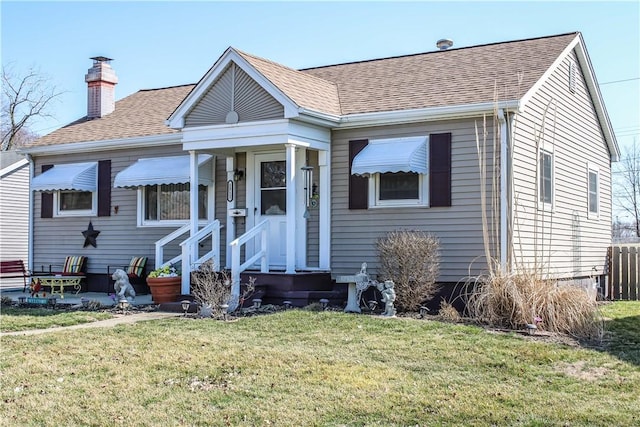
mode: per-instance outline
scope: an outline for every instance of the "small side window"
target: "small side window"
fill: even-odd
[[[587,199],[588,203],[588,217],[591,219],[595,219],[599,218],[599,169],[594,165],[589,164],[588,167],[587,183],[588,191]]]
[[[539,150],[538,181],[538,203],[539,209],[552,210],[554,202],[554,180],[553,171],[554,167],[553,160],[553,153],[546,150]]]

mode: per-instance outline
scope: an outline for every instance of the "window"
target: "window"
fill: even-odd
[[[594,165],[589,164],[588,169],[588,217],[592,219],[597,219],[599,216],[599,172],[598,168]]]
[[[554,201],[553,162],[553,155],[551,152],[544,150],[540,150],[538,172],[539,176],[538,191],[538,196],[539,208],[552,210]]]
[[[183,224],[189,220],[190,216],[190,183],[183,183],[181,184],[173,184],[151,185],[142,187],[141,191],[142,225],[152,225],[156,224],[167,225],[172,223],[179,224]],[[198,191],[198,201],[199,219],[206,220],[208,216],[208,187],[204,185],[200,185]]]
[[[383,173],[375,174],[374,179],[374,185],[376,189],[376,205],[380,206],[387,205],[399,205],[412,204],[410,205],[422,204],[423,197],[421,195],[422,180],[420,174],[412,172],[403,172],[391,173]]]
[[[54,193],[55,216],[96,216],[97,200],[97,192],[83,191],[61,191]]]

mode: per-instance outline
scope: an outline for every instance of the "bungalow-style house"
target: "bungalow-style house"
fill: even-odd
[[[469,274],[478,274],[487,270],[487,254],[505,269],[541,266],[550,277],[581,279],[603,275],[611,232],[611,163],[618,160],[619,151],[581,33],[569,34],[459,48],[446,43],[438,51],[297,70],[229,47],[197,84],[141,91],[114,102],[115,75],[108,58],[96,57],[88,75],[88,115],[41,138],[24,150],[33,164],[33,225],[31,236],[34,266],[72,255],[88,256],[89,288],[104,286],[108,265],[126,264],[132,256],[149,256],[151,266],[181,261],[184,295],[190,292],[189,272],[205,261],[230,270],[237,285],[241,273],[260,276],[267,286],[266,297],[314,297],[332,277],[354,274],[365,260],[374,276],[377,263],[375,240],[396,229],[421,230],[436,234],[441,244],[440,282],[453,284]],[[95,246],[82,247],[89,222],[100,232]],[[287,282],[277,290],[274,282]]]
[[[29,210],[29,163],[25,157],[14,150],[0,151],[0,260],[4,261],[15,260],[22,260],[26,266],[28,262]],[[0,287],[24,286],[23,278],[0,278]]]

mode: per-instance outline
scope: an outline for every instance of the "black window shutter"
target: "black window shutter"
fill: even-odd
[[[369,178],[364,176],[354,175],[351,174],[351,168],[353,160],[358,153],[367,146],[369,140],[353,140],[349,142],[349,209],[368,209],[368,186]]]
[[[429,158],[430,180],[429,184],[430,194],[429,198],[431,207],[436,207],[451,206],[451,149],[452,133],[444,133],[440,134],[429,134]]]
[[[111,207],[110,203],[111,201],[111,160],[103,160],[98,162],[98,206],[97,208],[98,216],[110,216]]]
[[[41,218],[53,218],[53,193],[41,192]],[[49,169],[53,168],[53,165],[41,165],[41,172],[43,173]]]

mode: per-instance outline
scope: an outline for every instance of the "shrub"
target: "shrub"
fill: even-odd
[[[381,281],[390,280],[394,281],[396,294],[395,307],[398,311],[417,311],[424,301],[430,299],[438,291],[438,286],[435,281],[439,273],[439,240],[431,234],[419,231],[396,230],[377,240],[377,248],[380,265],[379,274]]]
[[[231,279],[226,271],[215,271],[211,262],[206,262],[199,267],[192,275],[192,281],[191,292],[196,302],[202,306],[209,306],[212,310],[212,317],[219,317],[223,314],[220,307],[224,304],[229,304],[231,297]],[[244,299],[254,291],[255,278],[250,278],[250,283],[243,286],[244,289],[241,295],[238,307],[242,306]]]
[[[531,271],[512,273],[506,273],[496,269],[493,274],[468,279],[466,291],[462,294],[466,301],[467,314],[475,320],[492,325],[516,329],[522,328],[527,324],[537,323],[538,329],[568,334],[585,339],[600,339],[602,335],[602,320],[599,314],[597,303],[580,287],[570,284],[542,278],[541,274]]]

